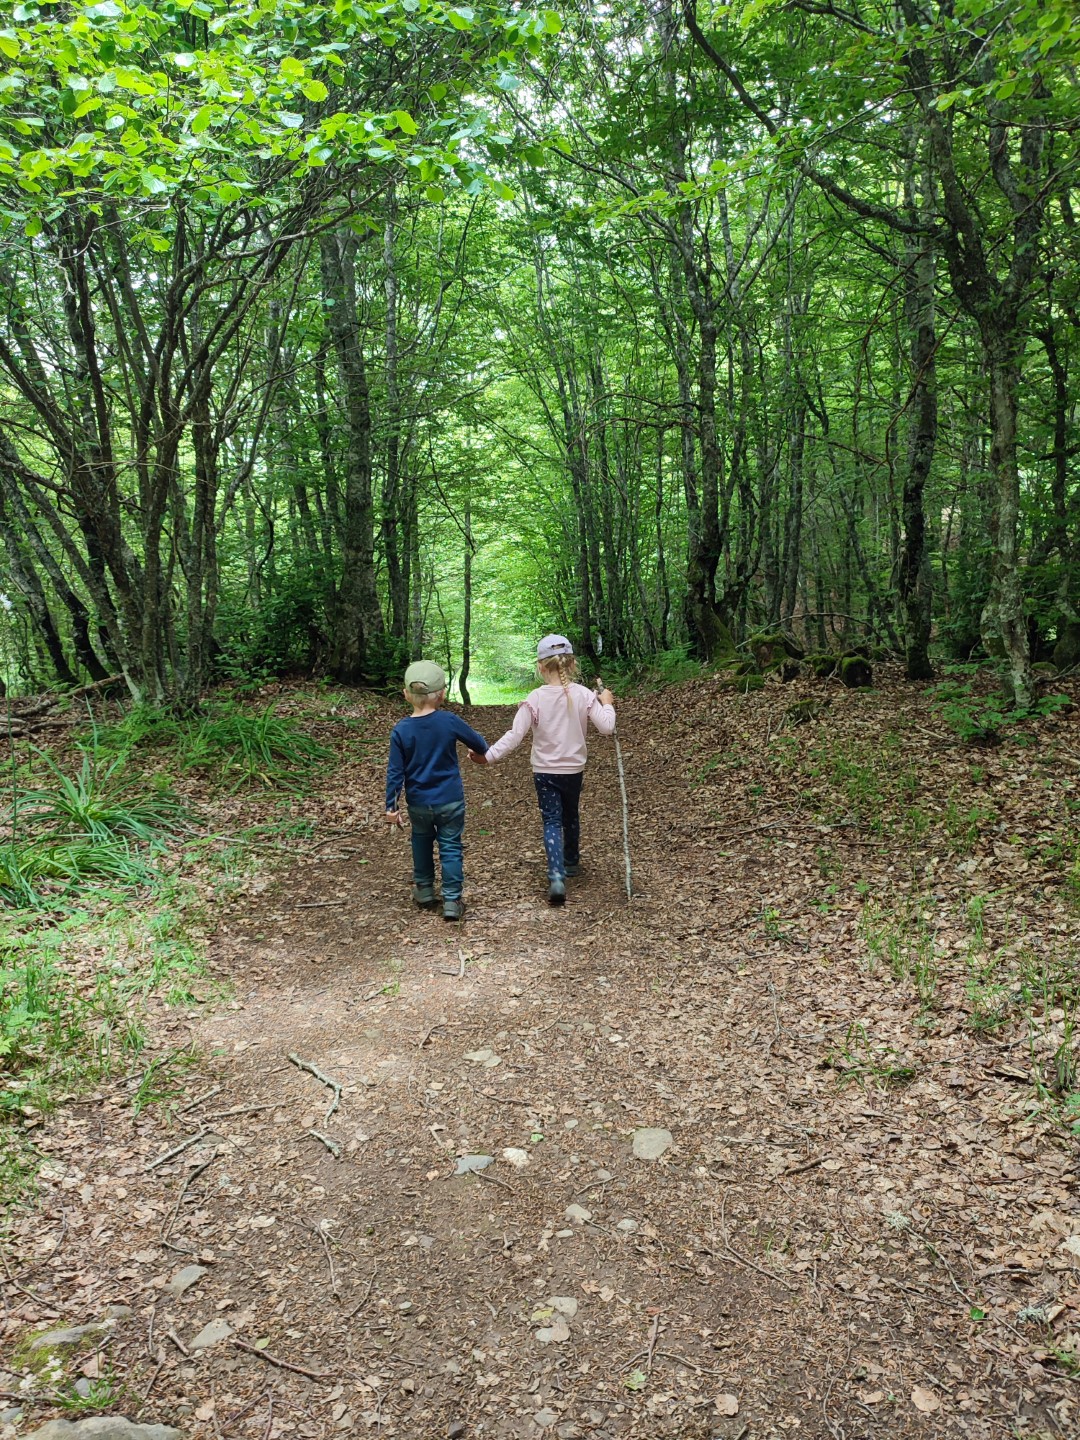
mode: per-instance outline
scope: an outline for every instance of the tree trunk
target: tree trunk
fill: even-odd
[[[1021,711],[1030,708],[1033,696],[1029,638],[1019,566],[1020,488],[1017,449],[1017,428],[1020,369],[1018,347],[1011,336],[991,335],[987,343],[990,389],[991,452],[990,459],[995,485],[992,525],[995,542],[990,592],[979,623],[987,652],[1003,661],[1005,688],[1014,706]]]
[[[906,285],[904,315],[909,337],[908,347],[911,389],[909,400],[910,420],[901,505],[903,533],[899,559],[898,582],[903,619],[906,678],[913,681],[929,680],[934,676],[929,656],[932,590],[923,495],[934,459],[938,424],[935,315],[935,272],[932,242],[927,236],[906,238]],[[918,211],[913,180],[910,172],[907,181],[909,213],[914,217]]]
[[[464,541],[463,603],[462,658],[458,679],[458,687],[463,705],[471,704],[467,683],[471,664],[472,582],[473,541],[471,513],[471,494],[469,482],[466,481],[464,504]]]
[[[372,486],[370,398],[357,312],[354,268],[355,236],[345,230],[325,235],[320,242],[324,292],[327,305],[327,322],[337,358],[343,398],[345,438],[345,481],[343,503],[342,575],[338,591],[333,648],[333,670],[339,680],[355,684],[377,677],[372,673],[373,645],[383,634],[383,621],[376,588],[374,564],[374,512]]]

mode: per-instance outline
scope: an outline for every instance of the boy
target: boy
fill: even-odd
[[[410,822],[414,877],[413,899],[424,910],[436,906],[434,859],[434,843],[438,840],[442,877],[443,916],[446,921],[459,921],[463,913],[463,855],[462,836],[465,820],[465,803],[456,747],[459,740],[479,755],[486,752],[489,744],[457,715],[441,710],[447,683],[445,672],[436,663],[420,660],[406,669],[404,695],[412,706],[412,715],[399,721],[392,731],[386,783],[386,823],[399,826],[403,823],[398,804],[403,785]]]

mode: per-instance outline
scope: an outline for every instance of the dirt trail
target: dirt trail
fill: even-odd
[[[456,928],[408,903],[409,845],[370,826],[360,840],[333,841],[231,910],[213,953],[236,998],[182,1022],[210,1060],[190,1098],[216,1083],[222,1090],[182,1117],[189,1130],[163,1131],[109,1099],[71,1112],[72,1146],[97,1124],[103,1177],[64,1175],[59,1134],[54,1193],[28,1254],[49,1255],[66,1191],[103,1204],[62,1237],[66,1268],[50,1270],[48,1296],[82,1286],[83,1319],[115,1300],[134,1306],[113,1351],[134,1395],[154,1384],[142,1413],[209,1436],[368,1434],[407,1437],[727,1437],[990,1437],[1080,1432],[1073,1383],[1035,1363],[1020,1329],[974,1320],[990,1286],[1009,1298],[1009,1261],[979,1258],[980,1230],[1005,1199],[1014,1205],[1014,1249],[1040,1247],[1030,1217],[1076,1211],[1072,1155],[1043,1144],[1013,1173],[996,1149],[1002,1086],[963,1070],[964,1037],[950,1034],[905,1089],[841,1088],[821,1060],[830,1042],[874,1015],[882,991],[851,959],[852,913],[813,914],[784,878],[777,847],[806,845],[791,819],[768,820],[743,792],[690,788],[682,776],[687,738],[653,727],[650,701],[623,705],[619,720],[632,806],[636,898],[624,899],[618,793],[612,746],[594,739],[583,801],[584,875],[561,912],[545,907],[539,825],[525,751],[490,772],[467,767],[467,922]],[[674,1142],[661,1159],[635,1159],[631,1137],[644,1126],[668,1129]],[[197,1259],[208,1271],[179,1299],[161,1288],[173,1271]],[[201,1114],[207,1131],[194,1146],[146,1174],[145,1165],[194,1129]],[[179,1353],[215,1319],[233,1333],[198,1356]],[[345,777],[379,813],[379,766]],[[485,707],[468,718],[493,739],[512,712]],[[340,1104],[328,1118],[332,1092],[289,1057],[292,1053],[341,1084]],[[481,1173],[453,1174],[461,1155],[496,1157]],[[1035,1304],[1041,1281],[1025,1274],[1025,1295]]]

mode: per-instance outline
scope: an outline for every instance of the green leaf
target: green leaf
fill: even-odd
[[[28,219],[24,227],[24,233],[27,238],[32,238],[40,233],[42,228],[42,222],[40,217],[35,216]]]
[[[172,62],[177,68],[184,69],[191,69],[196,65],[197,61],[196,55],[190,52],[179,52],[172,56]]]
[[[476,13],[468,6],[461,6],[451,9],[448,13],[448,17],[452,26],[460,30],[470,29]]]
[[[302,114],[296,112],[282,111],[276,112],[276,117],[281,125],[286,128],[294,130],[302,127],[304,118]]]
[[[424,193],[426,198],[433,203],[441,202],[445,197],[445,192],[443,188],[437,185],[432,184],[427,186]]]
[[[9,31],[0,32],[0,53],[12,60],[17,59],[20,53],[20,46],[16,37]]]
[[[497,83],[499,89],[505,92],[512,92],[517,90],[520,85],[520,78],[512,72],[508,71],[504,71],[499,74]]]
[[[557,12],[549,10],[544,12],[544,25],[546,33],[551,34],[556,34],[560,33],[563,27],[561,18]]]
[[[306,74],[306,68],[303,62],[291,56],[285,56],[280,63],[280,72],[289,78],[300,79]]]
[[[192,120],[191,127],[191,134],[198,135],[204,133],[210,124],[213,113],[213,107],[209,105],[203,105],[196,113]]]
[[[126,123],[126,117],[121,114],[113,113],[106,118],[104,127],[107,132],[111,132],[122,129]]]
[[[329,94],[327,87],[321,80],[306,80],[301,87],[302,92],[307,99],[315,104],[326,100]]]
[[[162,177],[151,170],[145,169],[141,172],[140,180],[144,190],[149,194],[156,195],[167,193],[168,187],[165,181]]]
[[[397,110],[393,112],[393,118],[395,125],[408,135],[413,135],[417,134],[418,127],[415,121],[409,112],[402,110]]]

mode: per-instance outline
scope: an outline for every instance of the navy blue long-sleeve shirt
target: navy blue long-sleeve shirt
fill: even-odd
[[[409,804],[435,806],[464,800],[464,795],[456,746],[459,741],[478,753],[487,753],[488,742],[451,711],[439,709],[423,715],[405,717],[396,724],[391,735],[386,784],[387,811],[396,810],[403,785]]]

